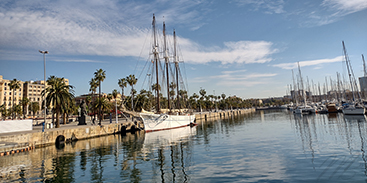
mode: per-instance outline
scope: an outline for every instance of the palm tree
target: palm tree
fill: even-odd
[[[15,105],[13,108],[13,111],[16,117],[17,115],[18,117],[19,118],[22,112],[22,108],[21,105],[17,104],[19,105]]]
[[[132,103],[132,111],[134,111],[134,101],[133,103],[134,99],[134,91],[133,93],[134,89],[134,86],[137,82],[138,79],[134,76],[136,75],[129,75],[126,79],[127,83],[132,87],[131,91],[132,99],[131,97]]]
[[[113,96],[110,92],[108,95],[107,93],[107,98],[110,102],[111,100],[113,97]]]
[[[111,110],[112,106],[111,107],[111,102],[108,101],[108,99],[107,101],[105,97],[100,97],[102,98],[98,98],[93,107],[96,108],[102,109],[100,110],[104,112],[102,113],[107,112],[110,110]]]
[[[66,85],[64,81],[64,78],[59,78],[61,79],[51,80],[54,82],[48,83],[49,87],[47,87],[43,92],[42,90],[42,95],[45,96],[46,106],[51,106],[52,105],[54,110],[56,114],[56,128],[60,127],[59,117],[61,113],[65,113],[65,111],[67,111],[71,104],[74,99],[74,91],[73,89],[74,87],[70,85]]]
[[[101,82],[103,82],[106,77],[105,71],[101,69],[97,70],[95,71],[97,72],[94,72],[95,79],[98,84],[99,90],[99,99],[101,102]],[[102,115],[101,112],[101,105],[99,105],[99,125],[101,125],[102,116],[100,115]]]
[[[63,82],[63,79],[62,78],[58,78],[55,76],[50,76],[46,81],[50,86],[57,82]],[[48,108],[51,108],[52,112],[52,123],[54,123],[55,110],[54,109],[50,107]],[[41,107],[45,107],[43,106],[45,105],[41,106]]]
[[[28,105],[30,100],[26,97],[23,97],[21,101],[22,106],[23,110],[23,118],[24,120],[26,116],[25,116],[27,112],[27,110],[26,109]]]
[[[116,120],[116,124],[118,120],[117,109],[117,100],[118,92],[115,88],[112,93],[112,95],[115,100],[115,106]]]
[[[223,100],[227,97],[226,96],[223,92],[223,94],[221,94],[222,101]]]
[[[15,94],[15,90],[20,88],[21,87],[20,82],[19,80],[18,82],[18,80],[14,78],[9,84],[10,90],[13,90],[13,95],[12,110],[12,119],[14,119],[14,110],[15,96],[14,98]]]
[[[205,97],[206,93],[205,89],[200,89],[199,93],[201,96],[200,100],[201,99],[203,99]]]
[[[5,120],[7,116],[7,110],[5,104],[1,104],[3,105],[0,105],[0,112],[3,119]]]
[[[85,102],[86,102],[88,112],[89,114],[89,104],[91,103],[92,99],[92,97],[90,96],[86,96]]]
[[[118,80],[118,84],[121,89],[122,89],[122,94],[121,92],[122,98],[123,100],[124,93],[124,89],[127,85],[127,83],[126,78],[122,78]]]
[[[36,112],[37,113],[40,109],[40,107],[38,102],[31,102],[29,105],[29,107],[31,110],[33,114],[33,119],[34,117]]]
[[[92,93],[92,99],[93,99],[92,103],[96,102],[95,101],[94,93],[96,93],[96,90],[98,86],[98,84],[95,78],[91,78],[91,80],[89,82],[90,87],[89,91],[93,92]],[[93,112],[93,116],[95,119],[95,111],[93,107],[92,106]]]

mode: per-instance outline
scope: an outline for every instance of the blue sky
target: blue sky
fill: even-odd
[[[1,0],[0,7],[0,74],[6,79],[16,78],[23,81],[36,80],[43,80],[43,56],[37,50],[46,50],[50,52],[46,57],[46,76],[66,77],[75,88],[76,95],[89,93],[89,82],[96,70],[101,68],[106,71],[106,78],[102,85],[102,92],[109,93],[114,89],[120,90],[117,83],[118,79],[133,74],[139,76],[145,63],[149,57],[152,14],[156,14],[157,26],[162,31],[162,21],[166,22],[167,33],[171,39],[173,28],[177,32],[180,58],[185,64],[189,94],[196,93],[202,88],[209,94],[219,94],[234,95],[245,98],[261,98],[282,96],[286,94],[287,86],[292,83],[292,70],[297,71],[297,62],[300,62],[303,78],[323,85],[326,77],[336,79],[336,72],[346,74],[346,68],[343,62],[342,41],[344,40],[356,77],[363,76],[363,71],[361,54],[367,55],[367,0],[310,0],[306,1],[274,0],[230,0],[226,1],[182,0],[173,1],[165,0],[143,1],[91,0],[77,0],[73,1],[55,0],[51,1]],[[141,90],[143,78],[139,78],[137,89]]]

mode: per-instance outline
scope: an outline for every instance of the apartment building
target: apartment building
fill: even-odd
[[[13,103],[13,90],[11,90],[9,85],[11,81],[12,80],[3,79],[3,77],[4,76],[0,75],[0,105],[2,105],[4,104],[6,108],[7,109],[11,108]],[[19,104],[23,97],[23,87],[24,83],[23,81],[19,81],[20,83],[20,88],[14,91],[14,105],[18,105]]]
[[[43,80],[41,81],[25,81],[27,82],[20,81],[21,87],[21,88],[16,90],[14,94],[15,96],[15,105],[19,104],[23,97],[27,97],[29,99],[29,103],[34,102],[38,102],[41,109],[43,99],[42,94],[41,94],[44,89],[44,82]],[[9,83],[12,81],[10,80],[3,79],[3,75],[0,75],[0,105],[5,104],[7,109],[11,108],[12,106],[12,91],[10,90]],[[40,109],[35,115],[35,116],[39,116],[39,115],[43,116],[44,111]],[[29,115],[33,115],[30,109],[27,108],[30,106],[26,106],[26,114]],[[65,84],[69,86],[69,81],[68,79],[64,79]],[[0,116],[1,118],[1,113]]]

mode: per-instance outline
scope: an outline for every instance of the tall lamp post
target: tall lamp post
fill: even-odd
[[[50,53],[47,51],[43,51],[39,50],[40,53],[43,54],[44,66],[44,90],[46,90],[46,68],[45,64],[46,66],[45,59],[45,54],[46,54]],[[43,97],[44,107],[44,126],[46,123],[46,103],[45,96]],[[44,132],[44,127],[43,130]]]

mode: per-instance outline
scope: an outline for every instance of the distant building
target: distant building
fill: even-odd
[[[362,95],[365,99],[367,95],[367,77],[359,77],[360,90],[362,94]]]
[[[15,101],[14,105],[18,105],[23,98],[26,97],[29,99],[29,103],[34,102],[38,102],[40,107],[42,106],[42,100],[43,100],[41,92],[44,90],[44,82],[45,81],[42,80],[38,81],[20,81],[21,86],[14,94]],[[5,104],[6,108],[6,109],[10,109],[12,106],[12,90],[10,90],[9,83],[12,81],[10,80],[3,79],[3,75],[0,75],[0,105],[1,105]],[[26,106],[25,113],[28,115],[33,115],[31,111],[31,110],[28,109],[28,106]],[[39,115],[43,115],[43,110],[39,110],[35,115],[37,116]],[[64,83],[69,86],[69,81],[68,79],[64,79]],[[1,113],[0,116],[1,118]]]
[[[3,77],[4,76],[0,75],[0,105],[5,105],[6,109],[10,109],[12,107],[13,99],[13,90],[11,90],[9,85],[11,81],[12,80],[3,79]],[[14,91],[14,105],[18,105],[22,99],[23,97],[23,86],[24,82],[23,81],[19,81],[20,83],[20,88]],[[1,113],[0,115],[1,117]]]

